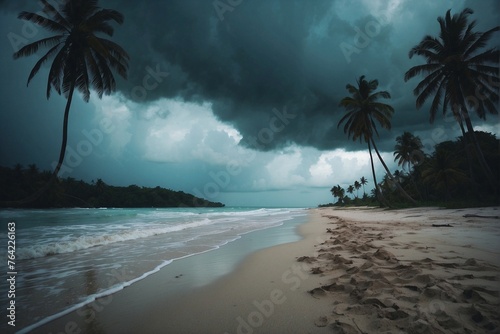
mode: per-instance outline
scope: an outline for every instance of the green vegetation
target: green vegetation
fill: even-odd
[[[474,130],[470,116],[473,112],[481,119],[485,119],[487,114],[498,115],[498,108],[500,79],[499,74],[500,51],[494,48],[483,50],[495,32],[500,31],[500,25],[485,32],[475,32],[476,21],[469,22],[469,15],[473,14],[472,9],[467,8],[452,16],[449,9],[444,17],[438,17],[440,29],[438,37],[426,36],[409,53],[410,59],[415,55],[425,57],[425,64],[412,67],[405,74],[405,82],[422,74],[426,75],[414,90],[418,110],[433,96],[430,108],[430,124],[434,121],[437,113],[440,109],[444,115],[451,111],[463,134],[455,141],[448,141],[437,144],[430,155],[424,154],[421,139],[406,131],[396,139],[395,160],[402,169],[391,173],[382,159],[374,141],[374,135],[378,136],[376,122],[389,131],[391,127],[391,118],[394,112],[391,106],[376,101],[380,97],[386,99],[390,98],[388,91],[374,92],[378,85],[378,80],[367,81],[361,75],[357,87],[346,85],[351,97],[343,98],[340,103],[348,112],[339,122],[339,126],[345,122],[344,131],[352,140],[363,139],[368,145],[375,189],[370,197],[365,194],[362,199],[345,196],[345,190],[338,185],[331,189],[332,195],[339,198],[335,205],[374,205],[376,200],[383,206],[402,207],[413,205],[436,205],[452,207],[498,205],[500,201],[500,141],[492,134]],[[377,184],[371,150],[372,145],[386,171],[383,181]],[[348,186],[347,192],[352,194],[354,189],[360,189],[356,180],[353,185]],[[364,186],[366,180],[363,176],[360,183]],[[418,203],[412,198],[418,198]]]
[[[394,154],[396,163],[406,169],[395,171],[392,179],[386,174],[378,188],[391,208],[409,207],[414,205],[400,196],[395,183],[396,182],[411,196],[418,199],[418,206],[470,207],[475,206],[487,206],[500,204],[498,180],[500,180],[500,141],[494,134],[478,131],[474,132],[489,168],[495,171],[496,186],[489,183],[489,178],[481,173],[482,169],[479,164],[472,164],[472,174],[475,178],[471,177],[469,161],[464,153],[466,140],[461,136],[454,141],[447,141],[437,144],[434,151],[428,155],[421,151],[421,141],[419,137],[406,132],[401,136],[397,137]],[[342,206],[347,205],[377,205],[375,191],[369,196],[365,194],[362,198],[345,196],[345,190],[338,185],[331,189],[332,194],[335,198],[339,198],[336,204],[331,203],[326,205]],[[368,181],[363,176],[360,180]]]
[[[109,186],[100,179],[91,184],[72,178],[66,178],[53,182],[53,186],[45,192],[43,196],[34,201],[25,204],[20,207],[41,208],[82,207],[132,207],[136,208],[143,207],[224,207],[222,203],[211,202],[180,191],[175,191],[158,187],[153,188],[141,187],[134,185],[123,187]],[[0,204],[5,207],[11,207],[17,200],[25,198],[47,183],[52,177],[52,172],[46,171],[40,172],[34,163],[25,168],[18,164],[13,169],[0,166]]]
[[[49,71],[46,95],[48,100],[52,89],[67,98],[64,114],[62,143],[58,163],[52,175],[45,185],[36,192],[28,197],[19,199],[19,204],[28,203],[38,198],[48,190],[56,179],[64,160],[67,144],[69,113],[75,89],[83,94],[84,101],[88,103],[90,96],[90,89],[94,90],[101,99],[103,94],[110,95],[116,88],[116,83],[111,69],[115,71],[123,78],[127,77],[128,64],[129,56],[121,46],[107,39],[98,37],[100,33],[110,37],[115,33],[110,21],[122,24],[124,20],[123,15],[115,10],[98,8],[98,0],[74,1],[66,1],[60,5],[58,10],[45,0],[41,0],[43,11],[47,17],[34,13],[24,11],[19,14],[18,18],[29,22],[55,34],[55,35],[38,40],[23,47],[12,56],[16,59],[33,55],[41,48],[48,48],[46,54],[37,61],[28,78],[28,84],[46,62],[52,59],[52,63]]]
[[[498,115],[497,106],[498,102],[499,72],[498,64],[500,60],[500,51],[494,49],[482,50],[494,33],[500,30],[500,25],[485,32],[474,32],[476,21],[469,22],[468,17],[474,12],[468,7],[461,12],[452,16],[449,9],[444,17],[439,17],[440,30],[439,37],[425,36],[420,43],[411,49],[409,56],[419,55],[425,58],[426,64],[412,67],[405,73],[405,82],[420,74],[428,75],[413,89],[416,96],[416,107],[420,108],[430,97],[434,96],[430,110],[430,123],[434,121],[436,114],[441,107],[444,115],[450,108],[461,129],[465,145],[472,144],[472,148],[465,151],[469,164],[478,163],[483,174],[487,176],[491,185],[499,182],[488,165],[475,134],[470,115],[473,110],[480,119],[485,119],[487,113]],[[464,122],[467,129],[467,136],[464,127]]]

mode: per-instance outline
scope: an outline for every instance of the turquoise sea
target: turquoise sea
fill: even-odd
[[[61,315],[93,302],[97,298],[109,295],[151,275],[175,261],[181,261],[203,253],[207,253],[231,245],[234,253],[235,245],[240,245],[239,258],[229,255],[227,259],[214,261],[220,268],[213,270],[220,274],[234,267],[236,261],[246,254],[259,248],[296,240],[295,226],[306,220],[307,210],[298,208],[181,208],[157,209],[119,209],[111,208],[89,209],[74,208],[70,209],[36,210],[1,210],[0,217],[4,231],[1,236],[7,273],[7,222],[14,222],[16,229],[16,249],[15,253],[16,285],[15,301],[16,305],[16,331],[33,328]],[[255,232],[280,227],[292,227],[292,233],[273,233],[271,238],[266,238],[264,234]],[[8,305],[6,280],[1,281],[0,305]],[[261,240],[251,244],[241,241],[243,235],[257,234]],[[3,333],[5,328],[12,332],[6,321],[2,321],[0,329]],[[208,273],[201,280],[202,284],[215,275],[208,275],[209,268],[203,271]]]

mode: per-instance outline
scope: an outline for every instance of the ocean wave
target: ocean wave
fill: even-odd
[[[17,259],[22,260],[38,258],[59,254],[69,253],[94,247],[143,238],[180,231],[192,228],[213,224],[213,221],[207,218],[198,221],[170,226],[149,228],[140,228],[128,229],[114,232],[113,234],[109,234],[110,231],[87,235],[81,235],[70,240],[62,240],[18,248],[16,255]]]

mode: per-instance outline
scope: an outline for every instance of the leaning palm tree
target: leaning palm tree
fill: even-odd
[[[368,145],[372,171],[377,197],[381,204],[386,204],[378,188],[374,167],[372,154],[371,150],[372,146],[384,167],[392,179],[392,173],[391,175],[377,148],[374,139],[374,135],[378,136],[378,132],[376,122],[383,128],[387,129],[391,128],[390,120],[395,110],[389,105],[376,101],[380,98],[388,99],[391,95],[386,91],[375,92],[378,86],[378,80],[373,80],[369,81],[365,80],[365,76],[361,76],[357,82],[357,87],[349,84],[345,87],[351,95],[342,99],[339,105],[344,107],[347,112],[338,123],[338,127],[343,123],[345,123],[343,130],[348,136],[354,140],[364,140]],[[398,188],[405,197],[416,203],[400,186]]]
[[[450,108],[461,129],[462,133],[465,138],[464,123],[471,138],[476,156],[482,169],[491,182],[495,182],[493,175],[485,160],[475,135],[469,112],[474,111],[481,119],[485,119],[487,113],[498,114],[497,104],[499,99],[499,67],[500,51],[493,48],[483,50],[495,32],[500,31],[500,25],[485,32],[474,32],[476,21],[468,22],[468,16],[474,13],[470,8],[466,8],[461,12],[452,16],[449,9],[444,17],[439,17],[440,32],[439,37],[425,36],[420,43],[412,48],[409,53],[410,59],[415,55],[424,56],[426,64],[414,66],[405,73],[405,81],[424,73],[426,77],[414,88],[414,93],[417,97],[416,104],[418,109],[433,95],[430,110],[430,122],[433,122],[439,109],[445,114]],[[469,163],[473,159],[468,157]]]
[[[90,89],[94,89],[100,99],[104,93],[108,95],[115,90],[116,84],[112,71],[116,71],[122,77],[126,79],[129,57],[125,50],[117,44],[107,39],[97,36],[101,33],[112,37],[114,30],[109,21],[122,24],[124,19],[122,14],[114,10],[98,8],[98,0],[68,0],[59,5],[59,11],[46,0],[41,0],[44,16],[34,13],[22,11],[17,18],[28,21],[54,33],[54,36],[41,39],[23,47],[13,54],[15,59],[33,55],[41,48],[48,48],[47,52],[37,61],[28,78],[28,84],[47,61],[52,60],[48,76],[46,95],[49,99],[52,88],[59,94],[63,94],[67,99],[64,115],[62,142],[58,162],[53,173],[53,179],[55,179],[63,163],[66,149],[69,113],[75,89],[82,93],[84,101],[88,103],[90,96]]]

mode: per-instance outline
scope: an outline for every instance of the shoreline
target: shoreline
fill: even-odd
[[[301,238],[296,232],[297,226],[307,221],[307,212],[300,216],[286,220],[282,225],[264,228],[240,234],[232,240],[218,247],[172,260],[167,264],[163,264],[159,269],[140,279],[133,279],[133,284],[125,284],[119,289],[115,289],[110,293],[99,293],[100,297],[91,302],[79,303],[80,306],[73,310],[67,309],[47,317],[18,330],[16,333],[45,333],[51,331],[55,333],[76,332],[86,332],[98,323],[101,318],[113,317],[114,312],[112,308],[121,303],[122,293],[126,295],[125,300],[129,301],[127,294],[131,293],[134,298],[146,304],[160,298],[172,300],[185,293],[189,293],[190,289],[201,287],[231,273],[245,257],[254,252],[281,243],[293,242]],[[108,279],[114,281],[130,276],[126,273],[116,269]],[[149,286],[158,286],[161,290],[158,295],[154,290]],[[113,332],[113,324],[109,329]],[[142,293],[145,288],[148,293]]]
[[[105,305],[101,300],[102,310],[88,309],[74,312],[40,327],[31,332],[76,332],[84,328],[82,332],[129,333],[157,333],[164,332],[187,333],[330,333],[334,331],[353,332],[399,331],[409,325],[414,332],[440,333],[445,329],[469,328],[472,332],[498,329],[500,316],[493,311],[499,306],[500,278],[499,220],[462,216],[466,214],[493,213],[498,216],[499,208],[481,208],[450,210],[431,208],[405,209],[401,210],[320,208],[309,210],[308,221],[298,226],[301,240],[254,251],[223,276],[208,284],[190,288],[188,292],[168,297],[160,288],[169,282],[162,271],[114,295],[112,301]],[[432,227],[432,224],[449,224],[454,227]],[[182,282],[182,277],[168,279],[172,282]]]

